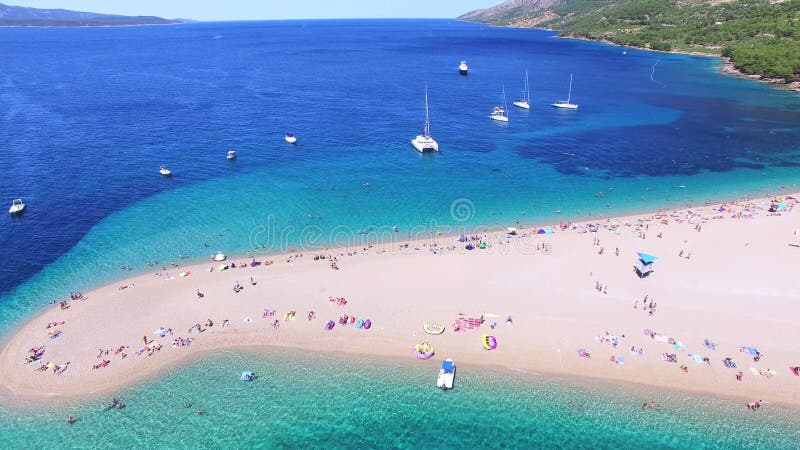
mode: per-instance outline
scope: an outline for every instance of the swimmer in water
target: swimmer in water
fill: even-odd
[[[199,415],[201,415],[205,412],[201,409],[199,407],[196,411],[196,413]]]
[[[189,408],[190,406],[190,405],[188,402],[184,402],[183,406],[185,407],[183,408]]]
[[[73,424],[76,420],[73,416],[69,416],[66,420],[66,423],[71,424]]]

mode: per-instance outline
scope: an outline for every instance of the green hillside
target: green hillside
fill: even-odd
[[[728,56],[740,71],[750,74],[756,74],[789,82],[800,80],[800,0],[771,1],[763,0],[621,0],[615,1],[571,0],[535,1],[513,0],[493,8],[478,11],[462,16],[463,20],[511,26],[534,26],[559,30],[566,36],[606,40],[619,44],[665,51],[690,51]]]

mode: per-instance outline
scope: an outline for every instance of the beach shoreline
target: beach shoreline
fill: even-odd
[[[656,360],[626,372],[601,357],[584,360],[574,355],[578,345],[602,354],[608,353],[591,340],[609,327],[596,322],[601,318],[622,329],[636,348],[652,342],[633,335],[639,323],[660,322],[645,316],[617,318],[629,311],[640,284],[623,268],[630,265],[634,245],[654,243],[631,235],[644,224],[663,228],[667,234],[697,233],[687,229],[684,217],[693,217],[705,227],[725,223],[725,235],[737,235],[746,224],[756,230],[781,224],[784,233],[793,226],[786,216],[770,217],[763,210],[766,198],[744,200],[730,211],[759,210],[757,218],[714,222],[711,206],[615,218],[605,217],[573,224],[553,234],[531,234],[535,230],[521,227],[515,238],[496,231],[479,240],[490,244],[486,250],[465,250],[457,236],[440,236],[409,242],[395,239],[389,252],[384,243],[358,249],[316,250],[302,256],[295,254],[275,256],[276,264],[208,272],[209,262],[166,270],[171,273],[192,272],[188,277],[174,277],[165,284],[164,275],[142,274],[88,291],[86,301],[72,301],[64,312],[55,306],[39,312],[6,336],[0,355],[0,381],[11,403],[61,404],[116,392],[219,350],[255,346],[285,347],[325,353],[338,352],[347,344],[346,354],[393,358],[413,358],[411,347],[424,338],[471,365],[500,367],[507,371],[562,376],[585,376],[586,362],[591,362],[591,379],[638,383],[655,387],[742,399],[774,394],[770,401],[799,406],[800,398],[786,369],[772,380],[762,384],[759,376],[748,374],[747,383],[698,381],[693,385],[673,376],[661,376],[664,363]],[[627,291],[623,296],[600,294],[600,299],[614,299],[597,309],[597,296],[576,287],[572,276],[565,278],[557,271],[545,274],[547,279],[561,280],[548,287],[504,276],[526,265],[545,273],[550,266],[575,267],[588,282],[609,268],[593,259],[597,247],[586,241],[591,236],[619,241],[626,259],[607,254],[616,270],[601,275],[613,280],[612,288]],[[336,324],[334,330],[323,331],[323,322],[350,308],[326,304],[326,297],[346,297],[376,324],[371,331]],[[64,375],[48,373],[30,375],[31,367],[21,363],[27,348],[42,344],[61,361],[72,361]],[[196,336],[189,349],[167,348],[171,339],[153,338],[151,330],[179,320],[175,336],[192,336],[182,330],[196,322],[202,324],[207,315],[217,323]],[[456,294],[479,297],[456,303],[433,304],[438,282],[449,281],[447,287],[483,277],[494,279],[489,290],[482,286],[447,289]],[[497,331],[484,326],[470,333],[453,333],[450,322],[465,310],[471,318],[492,311]],[[146,363],[132,352],[142,331],[165,346]],[[97,346],[109,348],[94,333],[112,336],[113,345],[131,345],[130,356],[93,358]],[[285,311],[298,310],[297,322],[285,320],[277,330],[258,316],[259,308],[276,307],[278,320]],[[548,311],[532,311],[525,301],[530,294],[559,300],[577,298],[577,305],[539,304]],[[481,333],[496,333],[504,350],[488,353],[477,344]],[[415,269],[435,274],[441,260],[465,273],[414,279]],[[778,315],[766,319],[791,340],[797,323]],[[42,324],[59,320],[65,320],[63,335],[50,343]],[[422,330],[423,321],[441,322],[449,328],[442,336],[427,336]],[[669,324],[687,334],[698,324],[693,318],[684,321],[670,312]],[[780,344],[760,349],[789,363],[794,354]],[[234,281],[245,280],[252,275],[259,285],[248,286],[241,295],[227,290]],[[202,289],[207,298],[237,300],[235,306],[194,299],[194,289]],[[416,292],[385,273],[402,274],[398,279],[416,280],[423,293],[415,300]],[[651,286],[659,299],[681,302],[679,294],[661,291],[669,286]],[[800,288],[794,286],[777,301],[781,309],[798,307],[780,302],[800,296]],[[117,314],[137,330],[102,323]],[[749,319],[734,307],[729,318],[743,328]],[[88,366],[104,359],[112,361],[108,367],[90,371]],[[699,313],[691,302],[682,303],[678,311]],[[601,225],[597,233],[580,233],[589,223]],[[249,294],[259,289],[266,275],[269,286],[267,293]],[[328,263],[334,254],[343,270],[331,270]],[[226,315],[232,319],[230,331],[218,328]],[[693,251],[702,254],[715,247],[707,242]],[[500,291],[509,301],[485,301]],[[712,270],[720,261],[696,263],[690,262]],[[737,298],[735,303],[745,311],[751,301]],[[305,312],[314,309],[320,317],[306,321]],[[661,226],[652,217],[668,217],[670,224]],[[513,324],[503,325],[505,313],[514,316]],[[537,323],[538,330],[529,330],[519,323]],[[164,296],[156,307],[147,298]],[[727,355],[741,361],[743,357],[733,350]],[[636,365],[638,357],[621,352]],[[388,305],[374,299],[379,295],[388,299]],[[312,256],[327,255],[324,260],[311,261]],[[692,363],[692,373],[705,369]],[[195,318],[184,317],[188,310],[194,310]],[[716,330],[719,335],[728,334],[724,326]],[[534,358],[524,356],[532,351],[541,353]],[[253,318],[242,326],[241,316]],[[574,259],[587,259],[585,268]],[[612,233],[610,223],[630,223],[618,225]],[[397,292],[386,292],[386,286],[393,286]],[[71,357],[79,346],[79,356]],[[543,245],[553,246],[545,253]]]

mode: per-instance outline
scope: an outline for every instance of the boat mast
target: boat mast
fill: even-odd
[[[507,111],[506,96],[504,88],[504,84],[502,87],[503,99],[503,115],[506,116],[507,116]]]
[[[425,122],[424,137],[428,137],[430,133],[429,113],[428,106],[428,100],[427,85],[427,81],[425,84],[425,105],[426,115]]]
[[[571,92],[573,79],[573,75],[571,72],[570,78],[570,82],[568,96],[567,103],[569,104],[571,100]]]
[[[528,71],[526,67],[525,91],[525,101],[530,104],[530,91],[529,86]]]

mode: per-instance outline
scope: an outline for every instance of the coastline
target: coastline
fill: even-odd
[[[273,257],[278,263],[253,268],[203,272],[209,266],[208,262],[169,270],[166,272],[191,271],[192,275],[185,278],[176,278],[165,285],[163,280],[146,273],[120,282],[111,283],[88,292],[88,301],[69,302],[73,306],[65,312],[55,307],[42,311],[12,331],[3,343],[0,383],[11,390],[11,401],[61,403],[90,398],[137,384],[170,369],[221,350],[248,346],[276,346],[329,353],[341,352],[341,345],[350,345],[345,354],[414,360],[409,350],[418,339],[429,338],[438,347],[448,348],[471,365],[499,367],[509,371],[557,376],[586,376],[584,363],[592,361],[592,379],[628,383],[648,378],[644,385],[743,399],[773,393],[771,401],[800,406],[800,397],[784,381],[795,381],[788,378],[788,372],[777,377],[781,399],[764,386],[748,383],[746,392],[739,392],[736,382],[689,384],[644,367],[621,373],[605,356],[586,361],[574,356],[574,347],[582,343],[587,348],[594,347],[588,334],[601,334],[603,325],[587,328],[585,324],[599,317],[632,330],[627,332],[630,339],[636,330],[629,321],[647,323],[648,318],[627,318],[620,322],[616,314],[628,314],[638,280],[609,271],[608,277],[631,292],[619,299],[614,293],[614,301],[580,320],[574,318],[583,307],[591,310],[597,305],[595,295],[591,293],[591,275],[580,289],[568,282],[538,293],[543,297],[577,298],[580,306],[560,306],[544,315],[526,308],[528,293],[516,292],[523,289],[503,279],[497,272],[507,273],[529,263],[544,272],[550,266],[574,266],[575,253],[592,259],[595,250],[587,240],[592,235],[574,232],[589,223],[601,223],[603,228],[596,236],[603,239],[618,239],[621,235],[608,230],[610,222],[646,223],[658,226],[652,217],[699,217],[710,214],[711,206],[691,207],[702,210],[702,214],[669,211],[634,216],[597,218],[572,225],[578,228],[544,236],[530,235],[531,229],[521,228],[512,245],[501,243],[505,238],[502,232],[495,232],[485,239],[492,245],[484,254],[466,252],[455,236],[441,236],[409,242],[409,249],[403,239],[354,251],[353,248],[311,251],[310,254],[338,254],[343,271],[329,270],[328,261],[310,261],[310,255],[297,257],[296,254]],[[64,343],[85,347],[95,331],[117,337],[136,348],[134,342],[143,331],[171,325],[160,322],[177,319],[187,323],[175,326],[176,335],[187,336],[182,330],[214,313],[217,328],[223,314],[231,315],[231,331],[218,328],[198,334],[190,349],[167,348],[169,339],[163,341],[165,348],[154,355],[145,365],[136,360],[132,353],[127,360],[112,359],[114,362],[100,372],[93,372],[87,366],[73,366],[62,375],[36,374],[31,378],[29,368],[19,363],[25,349],[34,344],[31,337],[43,334],[42,323],[70,317],[64,327],[64,336],[52,342],[43,338],[39,344],[57,347]],[[469,338],[452,332],[449,322],[463,310],[472,317],[499,306],[494,302],[473,299],[454,305],[452,301],[431,305],[433,298],[409,300],[415,307],[431,309],[427,314],[414,314],[412,306],[389,307],[373,297],[380,295],[393,299],[392,306],[415,294],[416,288],[400,296],[398,292],[382,292],[399,279],[415,280],[414,271],[420,268],[434,273],[441,259],[472,274],[467,279],[486,276],[494,280],[493,288],[512,298],[505,304],[506,314],[514,313],[515,324],[503,329],[503,317],[494,318],[502,331],[515,330],[506,337],[497,331],[504,349],[507,339],[512,349],[488,354],[476,342],[481,333],[490,332],[487,327],[469,333]],[[360,297],[357,307],[373,317],[376,327],[372,330],[336,329],[325,333],[322,324],[344,310],[326,304],[327,296],[346,296],[350,300]],[[297,309],[298,321],[285,323],[279,330],[271,329],[264,319],[257,317],[260,307],[277,306],[278,316],[289,309]],[[147,329],[118,330],[102,324],[117,307],[130,317],[131,327],[153,322]],[[194,289],[185,282],[188,279],[209,297],[227,298],[226,305],[199,305],[193,297]],[[228,288],[235,278],[255,277],[259,286],[248,287],[244,294],[231,294]],[[427,336],[422,331],[423,321],[434,320],[449,326],[443,336]],[[610,255],[617,269],[627,266],[634,248],[626,248],[640,239],[623,235],[625,262]],[[255,297],[249,291],[260,290],[265,276],[268,276],[273,302],[265,301],[262,291]],[[679,234],[687,231],[683,220],[665,225],[667,232]],[[71,358],[74,365],[92,362],[94,354]],[[544,321],[536,332],[527,330],[527,325],[517,326],[529,320],[530,323]],[[743,223],[788,221],[762,216]],[[437,256],[430,254],[432,241],[438,249],[456,247]],[[313,321],[305,321],[307,309],[314,309],[320,316]],[[429,286],[435,289],[437,279],[418,280],[420,287]],[[774,354],[790,357],[783,350],[760,349],[772,357]],[[553,246],[552,255],[537,249],[546,241]],[[246,297],[246,306],[238,303],[230,306],[228,298]],[[241,315],[253,316],[252,328],[242,324]],[[464,296],[481,291],[481,286],[459,291]],[[757,205],[767,201],[765,198],[741,201]],[[185,316],[186,311],[198,307],[192,320]],[[540,355],[532,359],[521,355],[537,350]],[[122,283],[136,287],[118,291],[116,285]],[[157,307],[148,298],[164,296]],[[588,262],[586,268],[597,270],[598,261]],[[100,342],[81,351],[93,353]],[[532,290],[543,288],[535,284],[524,286]],[[648,357],[656,357],[655,351],[648,350]],[[652,361],[649,364],[659,366],[667,363]],[[658,294],[676,301],[669,293]],[[76,341],[69,336],[74,333],[80,334]],[[486,291],[485,299],[497,294]],[[395,286],[401,293],[407,286]],[[741,307],[750,302],[741,298]],[[736,322],[745,319],[734,314]],[[592,353],[606,353],[596,348]],[[693,310],[691,303],[682,306]],[[791,326],[783,331],[792,334]],[[503,311],[492,311],[502,317]],[[315,289],[308,285],[319,282]],[[726,232],[735,235],[741,230]],[[558,281],[560,274],[551,274]],[[527,331],[516,333],[523,326]],[[344,280],[338,275],[348,273]],[[97,297],[104,302],[94,302]]]
[[[715,58],[719,59],[721,63],[717,70],[721,73],[732,76],[753,81],[757,81],[762,82],[779,89],[791,92],[800,93],[800,81],[796,81],[787,83],[780,79],[766,78],[758,74],[748,74],[743,72],[737,68],[730,58],[715,54],[695,51],[681,50],[674,49],[669,51],[652,49],[651,48],[630,46],[621,44],[602,38],[596,38],[567,34],[554,36],[560,39],[571,39],[592,42],[598,42],[617,47],[627,47],[639,50],[661,53],[677,54]],[[560,30],[535,26],[511,25],[496,25],[460,20],[465,22],[486,25],[492,27],[522,29],[533,29],[560,33]]]
[[[178,21],[170,23],[151,23],[129,24],[120,24],[116,25],[112,24],[94,25],[85,25],[81,24],[71,25],[0,25],[0,28],[114,28],[135,27],[158,26],[169,26],[186,24],[186,22]]]

